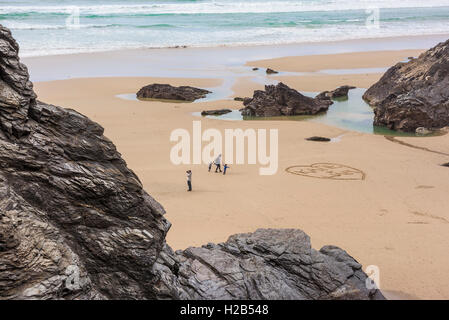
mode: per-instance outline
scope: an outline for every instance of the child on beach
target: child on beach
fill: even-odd
[[[223,171],[223,175],[227,174],[226,173],[226,170],[229,168],[231,168],[226,164],[224,164]]]
[[[187,176],[187,180],[188,190],[186,191],[192,191],[192,182],[191,184],[192,176],[192,172],[191,170],[187,170],[186,172]]]

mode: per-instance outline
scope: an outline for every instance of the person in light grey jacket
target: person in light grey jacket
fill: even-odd
[[[215,166],[216,164],[216,168],[215,172],[217,173],[218,172],[222,172],[221,167],[221,160],[222,156],[220,153],[219,155],[214,161]]]

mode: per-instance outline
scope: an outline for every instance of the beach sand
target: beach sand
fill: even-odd
[[[350,131],[311,122],[285,121],[226,121],[202,118],[202,129],[215,128],[222,132],[227,128],[274,128],[279,130],[279,170],[274,176],[262,176],[258,174],[259,165],[232,165],[226,176],[207,172],[207,165],[174,166],[169,159],[170,149],[174,144],[169,141],[170,133],[177,128],[192,130],[193,112],[210,109],[241,108],[241,102],[230,100],[196,103],[180,103],[146,102],[120,99],[116,95],[137,92],[140,87],[154,82],[209,87],[219,86],[224,79],[195,79],[134,77],[74,79],[36,83],[35,88],[40,100],[76,110],[99,122],[105,129],[105,135],[114,142],[129,166],[140,178],[146,191],[157,199],[167,210],[166,218],[173,224],[166,241],[175,249],[225,241],[231,234],[251,232],[259,228],[300,228],[309,235],[315,248],[330,244],[343,248],[365,267],[377,265],[380,271],[380,287],[387,296],[393,298],[449,299],[449,278],[447,272],[449,265],[449,215],[447,195],[449,191],[449,169],[439,165],[449,161],[449,156],[395,143],[382,136]],[[321,74],[316,70],[388,67],[408,56],[419,54],[420,50],[402,52],[356,53],[281,58],[269,61],[249,62],[250,66],[267,66],[284,71],[307,71],[315,74],[299,76],[280,76],[287,84],[304,91],[323,91],[347,84],[366,88],[380,77],[382,73],[334,74]],[[323,162],[347,165],[360,170],[366,175],[364,180],[343,181],[302,176],[286,173],[285,168],[297,165],[310,165]],[[444,153],[449,153],[449,135],[428,138],[397,138],[397,140]],[[248,77],[239,77],[232,87],[234,96],[252,96],[252,90],[263,87],[261,83],[255,83]],[[308,142],[305,138],[316,135],[330,137],[342,136],[340,142],[330,143]],[[186,192],[185,172],[188,168],[193,170],[193,193]]]

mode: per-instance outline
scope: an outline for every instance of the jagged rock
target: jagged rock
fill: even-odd
[[[349,90],[357,88],[353,86],[344,85],[332,91],[324,91],[319,94],[315,97],[316,99],[327,100],[341,98],[347,98]]]
[[[253,233],[235,235],[230,237],[226,243],[217,244],[209,244],[200,248],[189,248],[183,251],[178,251],[174,254],[166,247],[165,252],[154,266],[160,277],[159,292],[161,297],[175,296],[180,298],[199,299],[382,299],[380,292],[375,289],[367,289],[365,284],[366,276],[358,263],[343,250],[332,246],[325,246],[319,252],[311,248],[310,239],[303,231],[291,229],[260,229]],[[175,256],[177,263],[169,257]]]
[[[295,90],[282,83],[275,85],[269,85],[265,86],[265,91],[257,90],[254,93],[253,98],[245,99],[243,103],[245,107],[242,111],[243,116],[256,116],[265,117],[287,115],[312,115],[327,111],[330,104],[328,101],[307,97]]]
[[[449,161],[448,163],[442,164],[442,166],[447,167],[449,167]]]
[[[413,132],[419,127],[435,129],[449,125],[449,40],[423,53],[418,57],[406,63],[399,63],[389,69],[380,80],[366,91],[363,97],[369,104],[375,107],[374,125],[385,126],[391,129],[396,130]]]
[[[266,74],[276,74],[280,72],[274,70],[270,68],[267,68],[266,70]]]
[[[183,101],[189,101],[191,102],[205,97],[210,91],[203,89],[186,86],[175,87],[168,84],[153,84],[145,86],[138,91],[137,96],[139,99],[143,99],[147,98],[156,99],[172,100]]]
[[[311,249],[309,238],[300,230],[259,230],[254,233],[233,236],[224,244],[193,248],[174,253],[164,240],[171,224],[163,218],[164,208],[144,191],[138,178],[126,165],[112,142],[103,136],[103,128],[77,112],[37,101],[25,67],[19,62],[17,45],[7,30],[0,26],[0,102],[1,125],[0,130],[0,299],[218,299],[222,298],[325,299],[383,299],[379,291],[365,288],[366,275],[359,264],[344,251],[335,247],[324,247],[319,252]],[[17,125],[27,131],[17,130]]]
[[[315,136],[311,137],[305,139],[308,141],[325,142],[328,142],[332,140],[330,138]]]
[[[232,112],[232,110],[230,109],[218,109],[216,110],[212,110],[202,111],[201,114],[202,116],[211,115],[221,115],[226,114]]]
[[[245,98],[239,97],[235,97],[234,100],[237,101],[244,101]]]

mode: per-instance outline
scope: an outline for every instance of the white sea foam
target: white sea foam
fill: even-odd
[[[149,1],[143,0],[66,0],[67,6],[60,5],[58,0],[41,0],[37,6],[33,0],[22,0],[16,5],[10,0],[4,1],[0,0],[0,23],[11,29],[21,46],[21,56],[47,55],[135,48],[160,48],[186,45],[193,47],[228,46],[300,43],[418,35],[447,34],[449,29],[449,0],[404,0],[400,1],[382,0],[309,0],[305,1],[281,0],[206,0],[200,1],[166,0]],[[381,10],[379,28],[368,29],[364,24],[369,15],[364,9],[375,6],[388,9]],[[75,27],[66,24],[68,15],[80,11],[80,24]],[[79,10],[73,10],[73,4],[79,4]],[[231,13],[228,15],[221,15],[217,13]]]
[[[77,6],[82,14],[91,15],[132,14],[210,14],[233,13],[271,13],[294,12],[327,11],[362,10],[369,8],[415,8],[438,7],[449,6],[449,0],[431,0],[427,1],[417,0],[403,0],[399,1],[383,0],[353,0],[349,1],[335,0],[329,0],[327,1],[222,1],[200,2],[191,3],[185,2],[168,3],[158,2],[151,4],[123,4],[79,5]],[[57,5],[21,5],[13,6],[9,5],[0,7],[0,14],[41,13],[61,13],[70,14],[74,7],[70,5],[65,6]]]

